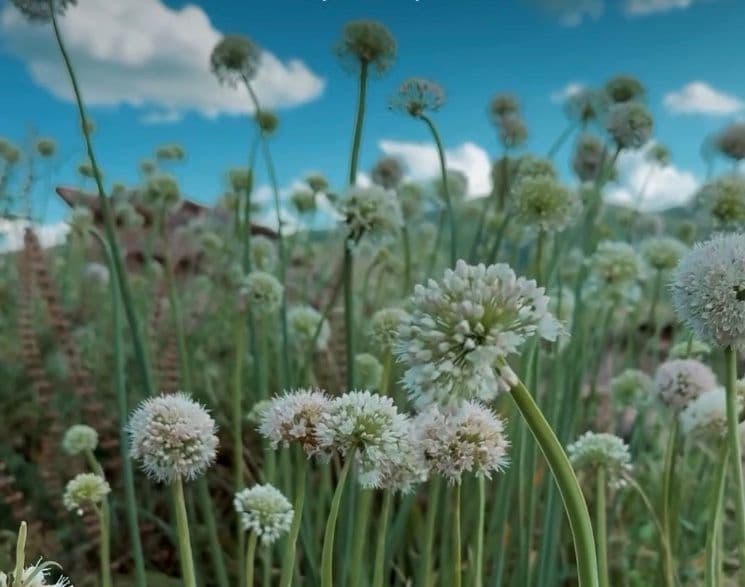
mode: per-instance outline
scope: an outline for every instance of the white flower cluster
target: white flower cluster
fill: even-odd
[[[572,463],[576,469],[604,467],[606,471],[608,484],[612,488],[621,488],[627,483],[625,478],[632,471],[631,457],[628,445],[619,437],[612,434],[587,431],[574,442],[567,447],[567,453]]]
[[[704,392],[693,400],[680,412],[679,419],[682,431],[687,435],[699,436],[705,438],[723,436],[726,430],[726,393],[724,388],[719,387]]]
[[[270,315],[278,310],[282,302],[283,294],[283,286],[274,276],[269,273],[262,271],[253,271],[244,278],[241,288],[241,293],[245,297],[250,309],[260,316],[266,316]]]
[[[576,192],[563,186],[550,175],[524,176],[515,186],[512,192],[515,217],[517,221],[537,230],[557,232],[565,230],[576,217],[581,209],[581,203]]]
[[[22,583],[23,587],[74,587],[67,577],[60,577],[52,583],[49,577],[49,569],[45,567],[40,569],[41,563],[38,565],[32,566],[24,569],[22,575],[23,579]],[[0,572],[0,587],[12,587],[15,585],[12,575],[6,575],[4,572]]]
[[[360,353],[354,356],[356,382],[360,387],[365,389],[376,390],[380,389],[383,372],[383,366],[374,355],[367,353]]]
[[[111,491],[110,485],[104,478],[96,474],[90,473],[81,473],[67,483],[63,497],[63,505],[70,511],[75,511],[81,516],[87,506],[97,507],[106,497]]]
[[[327,395],[321,390],[299,389],[272,399],[262,410],[260,417],[259,433],[270,441],[272,448],[299,443],[307,455],[313,455],[319,452],[319,447],[316,431],[319,422],[324,414],[328,411],[331,401]]]
[[[642,401],[654,391],[655,387],[654,383],[651,377],[642,371],[635,369],[626,369],[622,373],[610,380],[610,390],[614,400],[623,405],[628,405],[640,400]]]
[[[331,335],[329,324],[322,316],[319,312],[310,306],[303,305],[289,308],[287,314],[288,335],[291,342],[298,348],[302,350],[307,350],[309,344],[311,343],[316,332],[318,330],[315,347],[320,350],[326,349]]]
[[[508,390],[512,384],[511,373],[495,371],[500,361],[515,353],[528,338],[534,335],[554,342],[562,331],[561,325],[548,310],[549,299],[535,281],[516,276],[513,270],[506,264],[470,266],[461,259],[454,270],[447,270],[441,282],[430,280],[427,285],[417,285],[411,303],[413,310],[407,319],[402,322],[394,352],[405,368],[403,383],[415,403],[420,406],[432,403],[447,404],[469,399],[492,400],[500,390]]]
[[[376,312],[372,315],[370,330],[370,335],[375,346],[384,351],[390,350],[396,341],[400,324],[409,317],[407,312],[399,308],[384,308]]]
[[[704,393],[717,387],[716,377],[709,367],[699,361],[692,359],[676,359],[667,361],[659,366],[655,375],[655,384],[657,392],[662,402],[675,410],[682,410],[692,401]]]
[[[215,422],[204,407],[194,401],[186,394],[179,393],[171,395],[164,395],[145,400],[133,413],[127,426],[131,442],[130,453],[133,458],[140,461],[144,471],[158,482],[170,483],[180,478],[190,480],[203,474],[215,459],[218,443]]]
[[[431,406],[417,416],[414,422],[414,429],[424,455],[425,461],[432,470],[443,476],[451,483],[458,483],[464,473],[469,472],[479,476],[490,478],[492,473],[502,471],[508,464],[507,451],[509,443],[504,433],[503,423],[498,416],[489,409],[478,402],[468,401],[457,407],[443,407]]]
[[[290,530],[294,514],[292,505],[280,491],[270,484],[265,484],[245,489],[237,493],[234,498],[234,508],[239,515],[242,527],[247,531],[255,533],[265,545],[273,544],[277,539]]]
[[[396,234],[403,225],[403,217],[400,205],[394,193],[386,190],[379,186],[374,185],[369,187],[352,186],[346,196],[338,203],[339,211],[343,217],[347,227],[349,240],[355,244],[364,237],[370,240],[378,242]]]
[[[62,446],[65,452],[71,455],[77,455],[89,451],[94,451],[98,445],[98,435],[95,429],[86,425],[72,425],[65,433],[62,442]]]
[[[664,271],[674,269],[687,250],[686,245],[677,239],[672,237],[660,236],[662,237],[650,237],[644,240],[641,244],[641,255],[645,262],[655,271]]]

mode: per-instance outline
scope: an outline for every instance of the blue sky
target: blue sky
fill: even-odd
[[[79,0],[62,23],[97,129],[95,141],[107,180],[137,182],[137,163],[160,144],[177,142],[187,150],[188,160],[173,169],[186,195],[208,202],[221,194],[223,171],[244,162],[251,133],[244,96],[212,85],[205,60],[221,33],[240,33],[250,37],[268,52],[257,88],[262,98],[279,112],[281,126],[272,143],[281,183],[285,189],[312,170],[324,173],[336,187],[344,183],[356,93],[355,78],[341,69],[331,51],[343,23],[355,18],[375,18],[388,25],[398,42],[398,61],[383,78],[371,81],[361,165],[367,171],[384,150],[403,157],[415,179],[434,174],[434,156],[424,126],[386,110],[386,98],[408,76],[428,77],[444,86],[448,102],[436,116],[453,167],[467,171],[474,193],[484,183],[489,160],[499,153],[495,133],[484,115],[487,102],[496,91],[510,91],[519,97],[531,136],[526,150],[542,154],[566,125],[557,97],[571,84],[599,85],[615,73],[633,73],[648,87],[648,105],[655,118],[655,138],[672,149],[674,166],[657,176],[648,193],[649,202],[678,202],[686,198],[704,176],[700,147],[704,137],[745,113],[745,80],[740,49],[745,22],[742,0],[460,0],[274,0],[267,2],[144,0]],[[0,2],[0,75],[6,82],[0,96],[0,134],[22,146],[32,132],[53,137],[61,144],[54,182],[78,185],[75,169],[83,157],[69,91],[47,27],[25,25],[7,2]],[[615,197],[623,200],[646,173],[642,155],[630,154],[621,163],[621,184],[615,187]],[[51,205],[45,221],[57,221],[64,210]],[[556,160],[568,179],[567,149]]]

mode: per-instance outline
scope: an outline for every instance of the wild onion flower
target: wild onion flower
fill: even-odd
[[[327,191],[329,186],[328,182],[325,177],[319,174],[312,174],[306,177],[305,181],[314,193],[315,194]]]
[[[420,214],[422,206],[422,201],[424,196],[423,189],[420,184],[413,182],[404,182],[397,187],[397,194],[401,207],[404,219],[408,220],[416,217]]]
[[[642,371],[635,369],[629,368],[610,380],[610,390],[613,400],[622,405],[629,405],[634,403],[638,400],[643,400],[655,391],[655,385],[651,377]]]
[[[677,315],[702,341],[718,346],[731,346],[741,348],[745,345],[745,235],[741,234],[717,235],[705,242],[697,244],[680,260],[672,285],[672,300]]]
[[[371,319],[370,326],[370,336],[374,345],[378,348],[383,351],[391,350],[397,338],[400,324],[408,317],[408,312],[399,308],[384,308],[374,313]]]
[[[371,20],[356,20],[345,24],[342,31],[342,37],[336,47],[335,52],[342,62],[353,70],[361,66],[372,69],[379,74],[384,73],[391,65],[395,59],[396,53],[396,43],[390,31],[381,23]]]
[[[523,144],[527,138],[528,134],[527,128],[523,120],[518,115],[510,115],[502,118],[498,126],[500,142],[507,148],[516,148]]]
[[[346,197],[339,202],[338,207],[343,217],[347,227],[349,240],[357,244],[364,236],[372,241],[384,240],[391,236],[395,236],[403,224],[403,220],[400,205],[393,192],[388,191],[379,186],[362,187],[352,186],[347,193]]]
[[[641,277],[641,266],[639,257],[633,247],[627,243],[618,241],[602,241],[589,259],[590,272],[592,277],[598,280],[607,287],[624,287],[634,283]]]
[[[404,176],[404,169],[400,160],[395,157],[383,157],[376,163],[371,172],[371,178],[374,183],[379,185],[388,190],[397,188]]]
[[[500,390],[510,390],[510,378],[496,370],[499,362],[518,352],[521,345],[532,335],[554,342],[562,331],[561,325],[548,310],[549,299],[535,281],[516,276],[513,270],[506,264],[472,266],[460,259],[454,270],[448,269],[440,283],[430,279],[427,285],[417,285],[411,300],[412,312],[399,328],[399,337],[394,351],[405,370],[403,385],[417,405],[458,403],[472,398],[490,402]]]
[[[306,454],[312,456],[320,452],[316,429],[321,418],[328,412],[331,402],[330,398],[322,390],[312,389],[298,389],[276,397],[263,407],[260,414],[260,423],[258,430],[261,435],[270,441],[272,448],[276,449],[280,446],[287,447],[295,443],[299,443]]]
[[[309,306],[304,305],[302,306],[294,306],[288,309],[287,316],[288,336],[291,343],[297,348],[303,350],[307,350],[309,345],[315,337],[315,348],[321,350],[326,349],[330,339],[331,333],[328,321],[324,319],[318,311]],[[316,331],[319,332],[316,338]]]
[[[232,87],[236,87],[240,84],[252,80],[257,74],[261,60],[261,49],[248,38],[238,35],[227,35],[220,40],[214,48],[210,57],[210,68],[220,83]]]
[[[18,162],[20,158],[20,152],[18,148],[5,138],[0,137],[0,157],[5,161],[7,165],[11,166]]]
[[[11,0],[14,6],[25,16],[31,21],[35,21],[41,23],[45,23],[51,21],[53,15],[58,16],[64,15],[68,7],[76,4],[78,0]]]
[[[431,406],[417,416],[414,422],[414,431],[424,453],[425,460],[431,470],[443,476],[451,483],[459,483],[464,473],[472,473],[480,477],[491,478],[492,473],[502,471],[508,464],[507,451],[509,443],[505,435],[502,420],[491,410],[478,402],[468,401],[459,406],[443,407]]]
[[[732,175],[719,178],[707,183],[700,189],[696,197],[699,203],[704,206],[719,226],[727,228],[732,227],[736,228],[745,225],[745,179],[739,176]]]
[[[259,128],[264,135],[271,135],[276,132],[279,125],[279,117],[274,113],[267,110],[262,110],[255,113],[256,122]]]
[[[603,92],[590,89],[583,89],[568,96],[564,104],[564,111],[567,117],[571,120],[579,122],[584,126],[591,122],[599,119],[608,110],[608,96]]]
[[[412,429],[410,434],[401,439],[398,446],[399,458],[387,461],[383,467],[375,488],[395,491],[404,494],[410,494],[416,485],[427,480],[429,471],[420,439]]]
[[[716,377],[708,366],[694,359],[674,359],[662,363],[658,368],[655,375],[655,387],[658,395],[663,403],[677,411],[684,409],[691,402],[704,393],[717,387]]]
[[[640,245],[642,259],[655,271],[667,271],[675,268],[681,258],[688,249],[683,243],[676,239],[671,237],[651,237],[646,239]]]
[[[578,137],[574,148],[574,152],[572,160],[572,168],[579,179],[584,182],[596,180],[605,162],[606,157],[605,148],[601,140],[590,134],[584,133]]]
[[[319,445],[324,451],[337,451],[346,457],[353,453],[359,468],[359,481],[365,487],[377,487],[386,470],[403,457],[399,448],[410,434],[410,425],[407,418],[399,412],[390,397],[379,395],[366,391],[351,391],[332,400],[328,409],[322,415],[316,427],[316,434]]]
[[[706,391],[691,401],[679,414],[679,419],[682,431],[687,436],[698,436],[704,438],[720,438],[725,435],[727,422],[726,409],[726,393],[724,388],[718,387]]]
[[[271,271],[277,265],[278,256],[275,243],[270,239],[264,236],[259,235],[251,238],[250,245],[250,250],[252,263],[253,268],[264,272]]]
[[[234,508],[239,515],[242,527],[247,531],[255,533],[264,545],[270,545],[290,530],[294,513],[292,505],[280,491],[270,484],[264,484],[242,490],[234,495]]]
[[[607,475],[608,484],[612,488],[622,488],[626,483],[626,477],[632,471],[631,457],[628,445],[619,437],[612,434],[587,431],[574,442],[567,447],[567,453],[575,469],[589,469],[593,470],[603,466]]]
[[[518,101],[513,95],[505,93],[498,93],[491,98],[488,108],[488,113],[491,120],[496,124],[505,117],[513,115],[518,113],[520,109]]]
[[[645,90],[642,84],[637,79],[632,76],[626,75],[617,75],[607,81],[604,87],[605,92],[612,102],[617,103],[624,103],[639,99],[644,96]]]
[[[738,163],[745,158],[745,122],[736,121],[731,123],[715,137],[715,144],[718,151],[722,154]]]
[[[290,200],[293,206],[298,213],[303,214],[314,211],[317,207],[316,200],[316,195],[312,189],[301,188],[293,191],[290,196]]]
[[[558,181],[547,175],[523,177],[515,186],[513,190],[513,200],[516,220],[527,226],[543,231],[559,232],[565,230],[576,217],[581,207],[579,199],[575,192],[561,185]]]
[[[62,442],[62,446],[66,453],[70,455],[77,455],[89,451],[93,451],[97,448],[99,439],[97,431],[91,427],[86,425],[72,425],[65,433]]]
[[[143,194],[145,201],[157,209],[161,209],[173,206],[180,200],[180,193],[178,185],[176,181],[172,176],[165,174],[160,174],[152,176],[147,182]]]
[[[711,347],[707,344],[697,339],[693,339],[689,345],[688,341],[679,342],[672,346],[669,352],[669,358],[674,359],[679,359],[692,358],[700,360],[706,359],[711,354]]]
[[[447,195],[454,201],[462,200],[468,192],[468,178],[466,174],[459,170],[453,169],[446,169]],[[444,189],[444,185],[441,178],[438,178],[433,181],[435,192],[439,198],[444,200],[446,197],[446,193]]]
[[[360,353],[355,356],[355,370],[356,382],[361,388],[368,389],[372,389],[376,390],[380,388],[383,371],[383,367],[376,357],[368,353]]]
[[[38,154],[42,157],[47,158],[52,157],[55,153],[57,149],[56,143],[53,139],[49,138],[41,138],[36,142],[35,147]]]
[[[389,108],[417,118],[421,115],[430,112],[436,112],[445,102],[445,95],[441,86],[434,82],[420,78],[410,78],[402,82],[397,91],[389,100]]]
[[[282,302],[283,294],[283,285],[272,275],[263,271],[251,271],[243,280],[241,288],[241,293],[245,296],[247,303],[253,312],[260,316],[269,316],[278,310]]]
[[[131,416],[128,427],[131,442],[130,453],[133,458],[139,461],[144,471],[158,482],[169,483],[182,479],[191,480],[202,475],[215,460],[218,443],[215,422],[204,407],[182,392],[171,395],[164,395],[144,400]]]
[[[651,115],[643,105],[633,102],[629,102],[615,105],[610,111],[606,123],[606,129],[614,141],[618,149],[637,149],[643,146],[649,139],[652,130],[653,122]]]
[[[21,587],[74,587],[67,577],[60,577],[53,582],[50,576],[51,571],[49,563],[42,563],[41,561],[36,565],[25,568],[22,573],[22,578]],[[15,587],[16,583],[11,575],[9,576],[0,571],[0,587]],[[57,567],[55,562],[50,565]]]
[[[63,498],[63,502],[66,509],[70,511],[75,511],[81,516],[87,507],[91,507],[98,508],[111,491],[109,483],[102,476],[92,473],[81,473],[68,482],[66,486]]]

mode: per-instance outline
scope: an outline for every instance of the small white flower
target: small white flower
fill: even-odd
[[[623,405],[631,404],[638,400],[642,400],[651,394],[655,388],[654,383],[651,377],[642,371],[635,369],[626,369],[622,373],[610,380],[610,390],[614,400]]]
[[[707,437],[721,437],[726,431],[726,393],[724,388],[719,387],[704,392],[692,401],[680,412],[679,419],[682,431],[687,435]]]
[[[110,485],[104,478],[96,474],[90,473],[81,473],[68,482],[66,486],[63,498],[63,502],[66,508],[71,511],[77,511],[78,514],[82,515],[86,507],[92,506],[97,508],[111,491]]]
[[[660,399],[667,405],[676,410],[680,410],[684,408],[692,401],[704,393],[717,387],[716,377],[708,366],[694,359],[676,359],[667,361],[659,366],[655,375],[655,386]]]
[[[318,330],[318,335],[316,339],[316,348],[320,350],[326,349],[331,335],[330,328],[328,322],[322,318],[321,314],[313,308],[309,306],[295,306],[288,309],[287,316],[288,335],[291,342],[302,350],[306,350]]]
[[[252,311],[261,316],[266,316],[270,315],[278,310],[282,302],[283,294],[283,285],[272,275],[262,271],[251,271],[243,280],[241,288],[241,292],[246,298],[247,303]]]
[[[366,389],[377,390],[380,388],[383,371],[383,367],[376,357],[368,353],[360,353],[355,356],[355,369],[356,383],[361,387]]]
[[[631,457],[628,445],[619,437],[612,434],[587,431],[574,442],[567,447],[567,453],[572,463],[576,469],[604,467],[606,471],[609,486],[613,488],[623,487],[626,483],[625,477],[632,471]]]
[[[319,450],[316,428],[320,420],[329,409],[331,401],[327,395],[321,390],[299,389],[272,399],[261,411],[260,418],[259,433],[270,441],[272,448],[299,443],[307,455],[315,455]]]
[[[369,187],[352,186],[346,196],[339,203],[339,211],[343,217],[347,227],[349,240],[355,244],[364,237],[377,242],[396,235],[403,225],[403,218],[400,204],[394,192],[388,191],[379,186],[374,185]]]
[[[240,518],[241,523],[244,530],[255,533],[266,546],[273,543],[290,529],[293,517],[293,507],[284,495],[271,484],[257,485],[251,488],[240,491],[234,496],[234,507]]]
[[[24,569],[22,574],[23,578],[23,587],[74,587],[67,577],[59,577],[53,584],[49,576],[48,568],[40,568],[41,562],[36,565]],[[0,571],[0,587],[13,587],[12,575],[11,577]]]
[[[385,308],[377,311],[372,317],[370,328],[370,335],[375,345],[382,351],[390,350],[394,344],[398,335],[399,326],[408,316],[407,312],[398,308]]]
[[[95,429],[86,425],[73,425],[66,431],[62,441],[62,446],[66,453],[73,455],[77,455],[89,451],[94,451],[98,445],[98,435]]]

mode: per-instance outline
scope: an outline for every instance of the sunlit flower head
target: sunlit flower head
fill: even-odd
[[[680,412],[679,417],[681,428],[684,434],[706,438],[715,438],[723,436],[726,430],[726,393],[723,388],[719,387],[706,391],[694,399]]]
[[[489,103],[488,110],[488,115],[494,124],[499,124],[502,118],[518,114],[520,109],[519,103],[516,97],[507,93],[498,93],[492,97]]]
[[[253,268],[262,271],[272,271],[276,265],[278,260],[278,256],[276,244],[272,240],[262,235],[252,236],[250,243],[250,251]]]
[[[716,377],[708,366],[694,359],[674,359],[662,363],[657,369],[654,380],[657,393],[663,403],[677,411],[681,410],[700,395],[717,387]]]
[[[621,405],[632,405],[639,400],[644,400],[655,391],[655,386],[651,377],[642,371],[637,369],[628,368],[615,377],[610,380],[610,391],[614,401]]]
[[[581,181],[594,181],[598,176],[605,162],[606,155],[604,146],[601,140],[590,134],[584,133],[577,139],[572,160],[572,168]]]
[[[283,286],[274,276],[269,273],[262,271],[253,271],[244,278],[241,288],[241,292],[245,297],[247,303],[253,312],[261,316],[269,316],[278,310],[282,302],[283,296]]]
[[[567,96],[564,106],[564,111],[566,115],[570,120],[577,121],[584,125],[599,119],[607,110],[608,106],[608,98],[606,93],[586,88],[583,88]]]
[[[527,127],[522,119],[517,115],[509,115],[502,118],[498,125],[499,137],[502,144],[507,148],[516,148],[523,144],[527,138],[528,134]]]
[[[652,117],[644,106],[635,102],[628,102],[615,105],[610,110],[606,123],[606,129],[614,141],[618,149],[637,149],[646,144],[650,137],[653,125]]]
[[[98,445],[98,434],[96,430],[89,426],[85,425],[72,425],[65,433],[62,442],[62,446],[66,453],[72,455],[76,455],[90,451],[94,451]]]
[[[734,175],[719,178],[705,184],[699,191],[696,197],[698,201],[709,213],[718,225],[725,228],[737,228],[745,225],[745,178]]]
[[[270,484],[264,484],[241,490],[234,497],[234,507],[239,516],[243,530],[257,534],[263,545],[270,545],[290,530],[293,517],[293,506],[280,491]]]
[[[238,35],[227,35],[220,40],[214,48],[210,57],[210,66],[213,73],[222,84],[234,87],[252,80],[257,74],[261,60],[261,49],[248,38]]]
[[[180,200],[180,191],[177,183],[174,177],[166,174],[158,174],[149,178],[145,186],[143,194],[145,201],[155,208],[160,209],[175,205]]]
[[[408,317],[408,313],[404,310],[399,308],[384,308],[374,313],[371,319],[370,328],[370,335],[373,342],[377,348],[384,351],[392,349],[398,335],[399,326]]]
[[[144,471],[158,482],[170,483],[178,479],[190,480],[202,475],[215,460],[218,443],[215,422],[204,407],[191,399],[188,395],[181,393],[170,395],[164,395],[144,400],[132,414],[127,427],[130,437],[130,453],[132,458],[139,461]]]
[[[381,186],[387,190],[396,188],[402,180],[404,175],[404,169],[403,165],[399,159],[395,157],[383,157],[376,163],[371,172],[371,178],[374,183]]]
[[[639,257],[633,247],[627,243],[619,241],[602,241],[589,259],[589,263],[591,274],[605,285],[612,287],[624,287],[637,281],[641,275],[641,265]]]
[[[414,430],[424,453],[425,460],[432,471],[443,476],[451,483],[459,483],[464,473],[490,478],[493,473],[502,471],[508,464],[507,450],[509,446],[502,421],[494,412],[478,402],[468,401],[457,407],[429,407],[418,415],[414,422]]]
[[[517,182],[512,193],[515,216],[516,220],[529,227],[542,231],[558,232],[566,229],[576,217],[582,207],[577,195],[574,191],[567,188],[548,175],[525,176]]]
[[[104,478],[96,474],[90,473],[81,473],[68,482],[65,489],[63,497],[63,502],[66,509],[70,511],[75,511],[82,516],[86,508],[97,508],[111,491],[109,484]]]
[[[404,415],[399,413],[391,398],[366,391],[351,391],[332,400],[328,410],[324,412],[316,428],[316,432],[320,447],[327,451],[337,451],[347,458],[353,451],[359,470],[359,482],[366,487],[378,487],[387,469],[399,462],[404,456],[400,450],[400,446],[410,436],[410,423]]]
[[[374,241],[384,240],[397,234],[403,224],[403,219],[400,205],[394,193],[375,185],[368,187],[352,186],[346,196],[338,204],[339,211],[342,215],[347,226],[350,241],[357,242],[364,237]]]
[[[290,196],[290,200],[296,211],[300,214],[306,214],[315,211],[317,207],[316,194],[312,189],[302,187],[293,191]]]
[[[613,488],[623,487],[626,483],[626,478],[631,472],[632,468],[630,451],[628,446],[620,437],[606,433],[597,433],[589,431],[583,434],[573,443],[567,447],[567,453],[574,467],[579,470],[584,469],[596,470],[599,466],[605,469],[609,486]]]
[[[316,432],[319,421],[329,409],[331,400],[324,391],[311,389],[297,389],[274,398],[261,409],[259,430],[260,434],[269,440],[273,448],[281,446],[287,447],[295,443],[299,443],[305,453],[310,456],[318,453],[320,449]]]
[[[715,138],[715,144],[718,151],[725,156],[737,162],[739,162],[745,159],[745,122],[737,121],[731,123],[718,134]]]
[[[328,182],[325,177],[319,174],[312,174],[307,176],[305,180],[308,185],[315,194],[321,192],[325,192],[328,188]]]
[[[610,100],[615,103],[625,103],[643,98],[645,93],[645,89],[639,80],[632,76],[628,75],[617,75],[607,81],[605,85],[604,90]]]
[[[12,4],[25,16],[31,21],[42,23],[50,22],[53,16],[57,17],[64,15],[69,6],[73,6],[77,4],[77,0],[11,0]]]
[[[336,53],[345,65],[352,65],[355,70],[362,65],[379,74],[384,73],[392,64],[396,56],[396,42],[389,30],[382,23],[372,20],[357,20],[346,23],[342,30],[342,37],[336,47]]]
[[[401,323],[395,353],[405,369],[403,383],[411,398],[419,405],[434,403],[448,404],[470,399],[491,400],[501,390],[507,390],[512,386],[511,373],[499,371],[500,363],[510,355],[517,353],[524,342],[534,335],[554,342],[562,331],[561,325],[548,311],[549,299],[535,281],[516,276],[513,270],[506,264],[470,266],[461,259],[453,270],[448,269],[439,282],[430,279],[426,285],[417,285],[411,301],[412,311],[408,318]]]
[[[718,346],[733,346],[741,348],[745,345],[745,235],[741,234],[717,235],[705,242],[695,245],[681,260],[676,271],[672,285],[672,300],[677,315],[702,341]]]
[[[389,100],[390,108],[409,115],[413,117],[418,117],[423,114],[437,111],[445,103],[445,95],[441,86],[434,82],[421,78],[410,78],[402,82],[397,91]]]
[[[326,349],[330,339],[331,333],[328,321],[323,319],[322,315],[316,310],[310,306],[303,305],[301,306],[294,306],[288,309],[287,314],[288,335],[291,343],[301,350],[308,350],[311,343],[315,337],[315,348],[321,350]]]
[[[670,237],[651,237],[644,240],[641,244],[641,255],[644,261],[655,271],[665,271],[673,269],[676,267],[680,259],[687,251],[687,247],[677,239]]]

